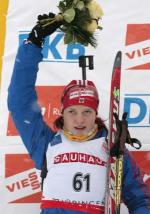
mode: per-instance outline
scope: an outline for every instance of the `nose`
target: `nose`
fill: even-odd
[[[85,120],[84,116],[82,114],[78,113],[76,116],[75,120],[77,125],[83,125]]]

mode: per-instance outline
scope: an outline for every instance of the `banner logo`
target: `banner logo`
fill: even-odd
[[[124,112],[126,112],[128,113],[127,118],[129,126],[130,127],[150,127],[150,111],[149,107],[150,99],[150,94],[126,94],[124,100]]]
[[[59,31],[56,31],[51,35],[47,37],[46,38],[44,44],[43,51],[42,49],[43,57],[43,62],[51,62],[70,63],[78,63],[78,60],[79,56],[84,55],[85,55],[85,47],[82,45],[78,43],[74,44],[69,44],[64,46],[64,42],[63,39],[64,35],[63,32]],[[22,44],[23,40],[27,39],[29,32],[30,31],[20,31],[19,34],[19,44]]]
[[[6,154],[5,157],[5,187],[7,192],[6,197],[7,195],[7,199],[6,199],[8,203],[38,203],[40,202],[41,194],[41,190],[40,179],[34,167],[33,161],[29,158],[29,155],[25,154]]]
[[[150,24],[128,24],[127,27],[126,40],[123,61],[123,68],[127,70],[150,70],[150,28]]]

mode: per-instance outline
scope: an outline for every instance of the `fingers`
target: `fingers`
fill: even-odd
[[[122,120],[126,120],[128,113],[126,112],[124,112],[122,116]],[[119,120],[119,117],[117,113],[113,113],[113,117],[114,116],[116,120]]]
[[[46,14],[42,14],[44,15],[40,15],[37,17],[38,21],[48,18],[50,17]]]
[[[113,113],[113,115],[117,121],[119,118],[117,113]]]
[[[127,112],[124,112],[122,116],[122,120],[126,120],[127,116]]]
[[[54,18],[55,16],[55,14],[50,12],[49,14],[49,18]]]
[[[38,15],[37,19],[39,20],[37,21],[40,21],[44,19],[50,18],[54,18],[55,16],[55,14],[50,12],[47,16],[47,14]]]

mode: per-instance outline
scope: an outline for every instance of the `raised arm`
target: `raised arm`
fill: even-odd
[[[11,113],[13,120],[20,135],[31,157],[34,161],[37,168],[40,169],[42,165],[45,152],[47,148],[48,144],[52,138],[54,134],[52,131],[43,120],[41,113],[41,110],[37,103],[37,97],[35,89],[35,85],[38,69],[39,64],[42,60],[41,47],[44,41],[45,36],[49,35],[55,31],[60,25],[60,23],[54,23],[54,25],[50,26],[49,29],[43,29],[38,25],[35,26],[29,35],[28,40],[23,43],[19,48],[16,57],[12,76],[11,81],[8,92],[8,108]]]

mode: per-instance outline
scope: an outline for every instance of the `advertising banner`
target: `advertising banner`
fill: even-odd
[[[73,79],[81,79],[82,75],[79,66],[78,59],[80,55],[94,55],[94,71],[87,70],[87,79],[94,81],[99,91],[100,99],[99,115],[105,120],[107,126],[109,121],[109,109],[110,87],[111,76],[114,59],[118,50],[122,51],[123,55],[121,83],[121,94],[120,117],[124,111],[128,111],[128,123],[131,136],[139,139],[142,143],[142,148],[137,152],[133,148],[129,147],[138,165],[140,166],[144,181],[150,186],[150,139],[149,135],[150,131],[150,92],[149,88],[150,82],[150,15],[149,11],[150,5],[150,0],[139,0],[125,1],[113,0],[109,1],[103,0],[96,0],[100,4],[104,12],[104,16],[100,22],[103,29],[96,31],[95,35],[98,44],[96,48],[90,46],[86,47],[80,44],[74,44],[64,45],[64,33],[58,30],[50,36],[46,38],[42,52],[44,57],[39,66],[39,71],[36,83],[36,89],[38,96],[38,101],[40,105],[44,119],[51,128],[54,129],[53,122],[61,113],[61,108],[60,99],[64,86]],[[36,214],[40,213],[40,200],[41,196],[40,177],[40,172],[36,170],[33,162],[29,156],[25,147],[19,135],[8,110],[7,104],[8,88],[10,83],[14,62],[18,47],[27,37],[29,33],[36,23],[38,15],[51,12],[58,13],[58,0],[44,0],[46,1],[27,0],[23,2],[19,0],[5,0],[0,2],[0,103],[0,187],[0,208],[8,214]],[[123,203],[121,211],[122,214],[128,214],[127,209]]]

